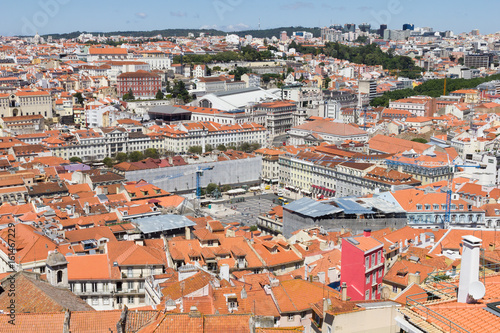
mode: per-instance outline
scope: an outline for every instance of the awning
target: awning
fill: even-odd
[[[246,190],[242,189],[234,189],[230,190],[226,193],[231,194],[237,194],[246,193]]]

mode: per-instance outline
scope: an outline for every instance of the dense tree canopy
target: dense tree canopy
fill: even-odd
[[[410,96],[423,95],[433,97],[440,97],[444,91],[444,79],[438,79],[434,80],[429,80],[418,86],[413,89],[406,89],[393,91],[384,93],[383,95],[372,100],[371,105],[376,107],[379,106],[383,106],[387,107],[389,104],[389,100],[395,100],[410,97]],[[447,79],[446,94],[447,94],[456,90],[474,88],[482,83],[500,79],[500,73],[483,78],[467,79]]]
[[[181,63],[196,64],[219,63],[225,63],[235,61],[260,61],[274,58],[273,57],[273,53],[268,50],[263,51],[259,51],[254,48],[250,46],[241,47],[241,51],[229,51],[221,52],[214,54],[192,54],[180,56],[175,56],[173,60],[175,64]]]

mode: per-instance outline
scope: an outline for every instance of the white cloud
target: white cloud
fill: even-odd
[[[136,13],[136,16],[140,18],[144,19],[148,16],[147,14],[143,12],[138,12],[140,13]]]
[[[235,25],[228,25],[225,30],[230,31],[237,31],[246,30],[250,28],[251,27],[243,23],[239,23]]]

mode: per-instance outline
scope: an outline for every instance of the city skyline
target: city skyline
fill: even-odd
[[[259,28],[263,29],[287,26],[321,27],[335,24],[354,23],[358,25],[365,22],[376,28],[381,24],[387,24],[390,29],[400,29],[404,23],[411,23],[418,27],[431,27],[438,31],[452,30],[456,33],[469,32],[473,29],[478,29],[484,34],[496,32],[494,12],[483,9],[496,5],[492,0],[479,0],[473,8],[462,8],[458,5],[452,6],[446,3],[423,0],[418,7],[410,6],[409,1],[395,0],[375,4],[366,0],[362,0],[351,3],[299,1],[290,2],[278,1],[271,3],[260,0],[249,2],[234,0],[192,1],[189,6],[184,4],[161,4],[165,9],[160,9],[160,3],[150,0],[142,0],[140,8],[131,0],[99,2],[92,0],[87,1],[85,6],[66,0],[27,0],[22,8],[18,3],[4,3],[5,12],[16,13],[5,17],[0,35],[20,35],[68,33],[75,31],[101,32],[155,30],[182,28],[191,29],[216,29],[226,31],[235,31]],[[445,10],[448,15],[442,15]]]

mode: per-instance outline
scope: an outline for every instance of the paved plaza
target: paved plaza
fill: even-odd
[[[272,194],[262,194],[260,195],[252,195],[243,197],[245,201],[234,203],[226,202],[223,206],[216,210],[214,209],[209,210],[207,209],[203,209],[204,212],[215,218],[216,218],[224,224],[227,224],[233,222],[239,222],[243,225],[248,226],[257,225],[257,216],[261,213],[265,213],[271,210],[275,206],[279,204],[272,201],[277,200],[279,196]],[[235,202],[237,198],[233,199]]]

